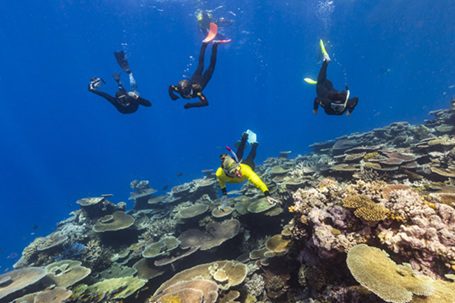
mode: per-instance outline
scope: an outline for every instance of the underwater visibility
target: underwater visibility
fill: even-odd
[[[3,70],[0,80],[4,95],[0,122],[3,141],[1,182],[0,303],[382,303],[455,303],[455,18],[455,1],[349,0],[232,1],[204,0],[103,0],[97,1],[47,0],[0,4]]]

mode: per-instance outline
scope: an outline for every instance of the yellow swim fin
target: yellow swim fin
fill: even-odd
[[[317,81],[307,77],[303,79],[305,80],[304,81],[309,84],[314,85],[318,84],[317,83]]]
[[[329,55],[325,47],[324,43],[322,39],[320,39],[320,46],[322,54],[323,54],[324,60],[329,61],[331,60]]]

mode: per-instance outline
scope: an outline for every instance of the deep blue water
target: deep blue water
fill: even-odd
[[[50,0],[30,1],[0,1],[0,59],[2,70],[0,74],[1,103],[0,118],[0,206],[0,271],[14,263],[16,254],[37,235],[46,235],[77,206],[74,202],[80,197],[110,193],[115,194],[115,201],[127,200],[130,180],[137,178],[149,179],[154,187],[161,189],[201,176],[200,170],[218,167],[218,157],[226,144],[233,144],[245,129],[257,131],[260,144],[258,162],[283,150],[293,150],[295,155],[308,151],[308,144],[357,131],[364,131],[396,121],[423,122],[429,110],[446,106],[455,93],[455,2],[450,0],[389,0],[371,1],[349,0],[320,1],[312,0],[209,1],[171,0],[102,0],[96,1]],[[216,71],[205,92],[211,105],[205,108],[184,110],[182,100],[172,102],[167,95],[167,86],[180,80],[192,57],[197,57],[202,38],[194,14],[196,9],[215,9],[214,16],[232,18],[235,23],[225,30],[233,40],[231,44],[220,46]],[[122,43],[127,45],[129,60],[143,96],[153,101],[153,108],[142,108],[134,115],[122,115],[104,100],[87,92],[87,82],[93,76],[102,76],[108,83],[103,89],[115,92],[111,72],[120,71],[111,52],[122,48]],[[315,95],[314,88],[302,82],[304,76],[316,77],[322,60],[317,41],[322,37],[333,60],[329,68],[329,76],[339,90],[349,83],[352,94],[360,97],[360,103],[351,117],[327,117],[322,110],[314,117],[311,105]],[[185,73],[190,76],[195,64]]]

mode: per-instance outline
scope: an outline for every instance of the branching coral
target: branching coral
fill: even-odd
[[[258,274],[253,274],[251,277],[246,280],[245,284],[244,284],[247,290],[248,294],[252,295],[252,296],[256,297],[260,296],[263,292],[264,290],[265,284],[264,280],[262,276]]]

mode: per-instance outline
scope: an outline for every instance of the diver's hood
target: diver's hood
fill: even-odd
[[[178,88],[181,94],[187,96],[191,95],[192,93],[192,86],[190,81],[186,80],[180,80],[178,84]]]

